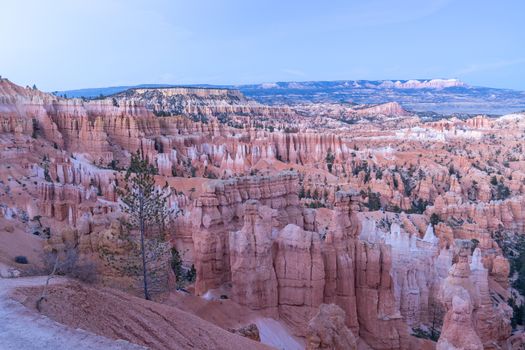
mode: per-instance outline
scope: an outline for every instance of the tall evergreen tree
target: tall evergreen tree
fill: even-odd
[[[146,230],[153,227],[157,226],[160,234],[164,233],[165,225],[172,211],[168,207],[168,198],[170,194],[167,188],[167,184],[160,190],[155,184],[154,175],[158,173],[157,169],[144,158],[142,153],[138,151],[131,158],[131,163],[126,172],[125,178],[126,182],[124,189],[119,190],[121,210],[128,215],[128,224],[133,228],[138,228],[140,232],[140,247],[142,260],[143,278],[144,298],[150,300],[150,294],[148,288],[148,275],[145,242]]]

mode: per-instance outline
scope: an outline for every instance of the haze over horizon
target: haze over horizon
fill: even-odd
[[[409,0],[393,2],[378,0],[366,2],[336,0],[326,6],[317,2],[292,0],[285,3],[276,0],[254,3],[237,0],[216,1],[206,0],[188,2],[157,0],[146,3],[137,0],[81,1],[54,0],[43,3],[35,0],[8,1],[4,3],[2,20],[0,24],[4,50],[0,58],[0,74],[21,85],[37,85],[41,90],[48,91],[153,83],[166,84],[201,84],[230,85],[282,81],[310,81],[457,78],[471,85],[525,90],[525,46],[515,44],[521,40],[521,14],[525,12],[525,2],[514,0],[499,3],[488,1],[433,0],[424,2]]]

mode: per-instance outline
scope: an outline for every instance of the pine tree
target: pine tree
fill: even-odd
[[[151,227],[157,225],[161,234],[163,233],[166,223],[172,211],[168,207],[168,198],[170,194],[165,185],[162,189],[158,189],[155,183],[154,175],[158,172],[156,168],[148,162],[139,151],[131,156],[131,163],[125,175],[126,184],[123,190],[118,190],[120,197],[120,205],[123,212],[127,214],[128,218],[128,224],[133,228],[138,228],[140,232],[140,246],[142,262],[144,295],[145,299],[149,300],[150,296],[148,288],[147,254],[145,244],[146,229]]]
[[[335,158],[335,155],[332,153],[331,148],[328,148],[327,154],[325,158],[326,164],[327,162],[327,167],[329,172],[332,173],[332,170]]]
[[[174,246],[171,250],[172,255],[171,266],[174,273],[176,277],[178,286],[182,286],[183,275],[182,260],[178,251]]]

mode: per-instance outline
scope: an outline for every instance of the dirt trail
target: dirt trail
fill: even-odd
[[[8,296],[17,288],[43,286],[47,277],[29,277],[27,278],[0,278],[0,324],[0,349],[5,350],[42,350],[69,349],[84,350],[107,349],[123,350],[132,349],[143,349],[145,348],[122,340],[113,340],[78,329],[71,328],[56,322],[25,307]],[[52,279],[53,285],[64,283],[62,279]]]

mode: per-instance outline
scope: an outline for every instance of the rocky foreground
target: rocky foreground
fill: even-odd
[[[102,306],[80,296],[92,294],[82,285],[52,288],[46,315],[64,324],[85,329],[99,335],[154,348],[193,348],[205,348],[227,340],[246,348],[265,347],[241,336],[265,341],[264,327],[286,335],[267,344],[283,348],[343,349],[523,349],[524,337],[520,313],[525,288],[515,265],[525,229],[525,157],[523,153],[525,114],[514,114],[496,118],[479,116],[461,120],[454,117],[428,123],[395,103],[364,105],[316,102],[289,106],[267,106],[248,99],[237,91],[199,88],[135,89],[97,100],[65,99],[0,80],[0,261],[27,274],[32,268],[13,262],[16,256],[27,256],[30,267],[37,268],[41,253],[75,248],[81,259],[97,265],[100,288],[114,288],[139,295],[126,259],[131,249],[117,200],[131,154],[138,149],[158,168],[157,184],[171,187],[170,205],[175,211],[167,240],[180,254],[185,270],[194,265],[196,281],[185,286],[189,295],[174,291],[173,275],[168,276],[164,291],[155,303],[138,301],[121,291],[104,290],[97,301],[112,305],[117,299],[137,307],[124,312],[100,310],[100,327],[95,327],[98,317],[87,309]],[[147,318],[134,320],[132,329],[106,328],[115,317],[134,319],[137,313]],[[94,320],[81,325],[69,317],[77,306]],[[231,322],[223,302],[247,316]],[[203,331],[179,337],[184,321]],[[170,262],[159,258],[155,263],[171,274]],[[167,331],[149,339],[159,321]],[[174,307],[196,314],[181,319]],[[52,295],[67,295],[64,307]],[[2,277],[17,275],[10,268],[2,270]],[[34,291],[25,291],[25,298],[34,298]]]

